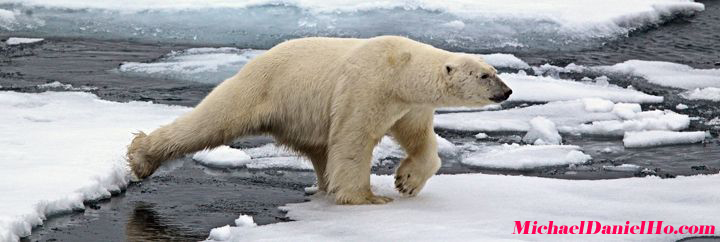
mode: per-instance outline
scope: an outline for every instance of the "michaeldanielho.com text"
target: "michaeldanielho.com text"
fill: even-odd
[[[554,223],[554,221],[549,221],[544,224],[540,224],[536,221],[515,221],[513,234],[695,234],[710,235],[715,234],[715,225],[672,225],[666,224],[662,221],[642,221],[638,223],[631,223],[628,221],[621,225],[605,225],[598,221],[581,221],[577,224],[573,225],[559,225]]]

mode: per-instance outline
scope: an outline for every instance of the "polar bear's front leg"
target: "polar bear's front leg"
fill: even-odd
[[[413,196],[417,195],[424,186],[427,180],[436,173],[441,164],[440,158],[438,157],[436,136],[433,130],[432,120],[434,111],[430,108],[424,108],[410,111],[392,127],[392,133],[394,137],[401,145],[405,149],[407,156],[401,163],[396,172],[395,181],[395,185],[398,191],[406,195]]]
[[[360,137],[354,137],[346,136],[341,141],[331,146],[326,170],[328,178],[329,192],[334,194],[337,204],[348,204],[352,205],[367,204],[384,204],[393,200],[391,198],[374,195],[371,190],[370,177],[372,150],[379,140]]]

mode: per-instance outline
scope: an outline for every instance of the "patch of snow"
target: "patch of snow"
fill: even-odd
[[[608,235],[598,234],[525,235],[512,233],[516,221],[538,221],[538,225],[547,225],[548,221],[554,221],[555,225],[579,225],[580,221],[598,221],[603,225],[625,225],[626,221],[639,226],[639,222],[661,218],[664,224],[720,224],[720,217],[707,215],[720,213],[720,206],[716,205],[720,198],[720,175],[703,175],[665,179],[654,177],[581,181],[519,176],[473,174],[437,175],[430,179],[422,192],[417,197],[404,197],[395,192],[393,176],[373,176],[371,180],[376,194],[395,198],[393,202],[385,205],[361,206],[347,206],[335,205],[333,199],[323,195],[314,195],[309,202],[291,204],[281,207],[292,221],[247,228],[230,228],[230,241],[260,241],[270,239],[282,241],[465,241],[469,239],[487,241],[532,241],[539,240],[562,241],[608,241]],[[679,234],[647,234],[640,236],[632,234],[615,234],[611,240],[633,240],[674,241],[688,236]]]
[[[663,102],[663,97],[650,95],[634,90],[622,88],[614,85],[598,86],[598,85],[559,79],[551,77],[539,76],[532,76],[523,74],[511,73],[503,73],[498,76],[514,91],[508,100],[511,101],[527,101],[538,102],[559,101],[572,100],[584,98],[600,98],[616,102],[656,103]]]
[[[529,69],[530,67],[528,64],[517,57],[511,54],[496,53],[494,54],[489,54],[479,55],[486,63],[491,65],[495,67],[505,68],[522,69]]]
[[[63,92],[23,93],[4,91],[0,93],[0,124],[0,158],[3,167],[0,172],[0,241],[17,241],[19,237],[29,235],[33,226],[41,225],[48,216],[67,211],[84,209],[83,201],[110,197],[111,193],[119,192],[129,182],[125,158],[126,147],[133,137],[132,133],[140,130],[149,131],[169,122],[191,109],[183,107],[153,104],[146,102],[119,103],[101,100],[93,94],[81,92]]]
[[[687,105],[680,103],[677,106],[676,104],[676,109],[680,110],[684,110],[690,108]]]
[[[690,132],[656,131],[629,132],[625,133],[623,140],[624,146],[630,148],[634,148],[658,146],[667,145],[697,143],[701,142],[706,138],[706,133],[702,131]]]
[[[560,145],[562,142],[562,138],[559,133],[557,129],[555,124],[550,120],[541,116],[539,116],[534,118],[529,121],[530,129],[523,138],[523,142],[530,144],[539,145]]]
[[[36,43],[40,42],[44,40],[43,38],[26,38],[14,37],[10,37],[4,42],[8,45],[14,45],[27,44]],[[1,16],[3,14],[1,13],[0,13]]]
[[[248,215],[240,215],[239,218],[234,221],[236,226],[239,227],[254,227],[258,225],[254,222],[254,221],[253,217]]]
[[[224,226],[212,229],[207,240],[210,241],[224,241],[229,240],[232,234],[231,233],[230,225],[226,225]]]
[[[706,88],[696,88],[692,90],[687,91],[680,94],[682,97],[691,100],[701,100],[720,101],[720,88],[712,87],[708,87]],[[719,77],[718,82],[720,82],[720,78]]]
[[[634,172],[639,171],[643,168],[642,167],[632,164],[622,164],[617,166],[607,165],[603,166],[603,169],[608,171],[625,172]]]
[[[690,66],[676,63],[657,61],[630,60],[612,66],[598,67],[595,69],[641,76],[649,81],[649,82],[664,86],[686,89],[690,89],[710,87],[720,88],[720,69],[695,69]]]
[[[475,138],[478,139],[485,139],[489,137],[486,133],[479,133],[475,135]]]
[[[591,112],[587,111],[588,104],[596,101],[586,99],[580,100],[551,102],[547,104],[495,111],[456,113],[436,114],[434,121],[435,127],[444,129],[480,132],[505,131],[530,131],[530,120],[540,115],[555,123],[559,132],[575,134],[587,134],[611,136],[622,136],[625,131],[668,130],[678,131],[687,128],[691,122],[688,115],[678,114],[669,110],[640,111],[640,104],[615,103],[611,112]]]
[[[574,164],[582,164],[592,159],[592,157],[580,151],[580,147],[571,145],[542,145],[538,146],[530,145],[505,144],[497,146],[492,146],[484,147],[462,159],[461,163],[468,165],[490,168],[507,169],[514,169],[521,170],[547,166],[554,166]]]
[[[197,152],[191,157],[202,164],[210,166],[223,167],[240,167],[244,166],[250,162],[251,157],[241,150],[232,148],[228,146],[224,145],[212,149],[208,149]]]

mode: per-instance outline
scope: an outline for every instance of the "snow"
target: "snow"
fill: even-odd
[[[68,211],[84,209],[83,201],[110,197],[111,193],[119,192],[128,182],[125,159],[125,149],[132,137],[132,133],[139,130],[149,131],[171,121],[181,114],[187,112],[188,108],[139,102],[120,103],[101,100],[96,95],[80,92],[47,92],[34,94],[0,91],[0,124],[0,158],[3,167],[0,172],[0,241],[16,241],[19,236],[28,236],[32,227],[39,225],[50,215]]]
[[[680,110],[684,110],[690,108],[687,105],[680,103],[677,106],[676,104],[676,109]]]
[[[522,69],[529,69],[530,67],[528,64],[517,57],[511,54],[495,53],[496,54],[491,54],[479,55],[486,63],[491,65],[495,67],[507,68]]]
[[[511,131],[530,131],[530,120],[538,116],[543,116],[556,124],[558,131],[562,133],[599,135],[610,136],[622,136],[625,131],[668,130],[676,131],[687,128],[691,122],[689,116],[673,112],[669,110],[660,110],[640,111],[640,104],[615,103],[609,112],[592,112],[599,101],[595,99],[582,99],[584,100],[563,101],[551,102],[546,104],[495,111],[452,113],[439,114],[435,115],[434,123],[436,128],[480,132]]]
[[[205,165],[221,167],[241,167],[245,165],[250,161],[251,157],[241,150],[232,148],[228,146],[224,145],[212,149],[208,149],[197,152],[192,156],[193,159]]]
[[[8,11],[16,12],[14,23],[2,25],[40,36],[44,35],[124,39],[131,38],[142,41],[247,46],[265,49],[286,39],[298,36],[335,36],[368,37],[383,34],[404,35],[443,47],[475,52],[500,47],[552,50],[559,49],[577,49],[599,45],[611,39],[625,36],[635,29],[662,23],[680,15],[685,15],[704,10],[704,4],[684,0],[609,0],[600,2],[592,0],[547,0],[543,1],[519,0],[496,2],[481,2],[469,0],[442,1],[438,0],[397,1],[380,0],[376,1],[344,0],[338,1],[304,0],[285,1],[271,0],[238,1],[226,0],[207,1],[199,0],[140,0],[118,1],[108,0],[92,1],[70,0],[2,0]]]
[[[228,240],[232,236],[231,231],[231,225],[225,225],[225,226],[212,229],[207,240],[210,241],[219,241]],[[239,218],[234,221],[236,225],[232,228],[253,227],[257,226],[254,221],[252,216],[246,215],[240,215]]]
[[[648,80],[649,82],[664,86],[686,89],[690,89],[710,87],[720,88],[720,69],[695,69],[689,66],[681,64],[668,62],[656,61],[630,60],[611,66],[599,67],[596,69],[606,71],[617,72],[640,76]]]
[[[530,129],[523,138],[523,142],[530,144],[539,145],[558,145],[562,143],[562,138],[559,133],[557,129],[555,124],[550,120],[541,116],[533,118],[529,121],[530,125]]]
[[[559,79],[543,76],[532,76],[521,73],[503,73],[498,76],[514,91],[508,100],[511,101],[526,101],[537,102],[560,101],[594,97],[617,102],[654,103],[659,103],[663,101],[663,97],[650,95],[634,90],[622,88],[614,85],[598,85]]]
[[[720,88],[712,87],[708,87],[706,88],[696,88],[692,90],[687,91],[680,94],[682,97],[691,100],[701,100],[720,101]],[[720,82],[720,79],[718,79],[718,82]]]
[[[252,58],[265,52],[264,50],[240,49],[228,47],[222,48],[194,48],[176,52],[172,52],[157,62],[147,63],[130,62],[124,63],[119,67],[119,71],[125,74],[147,76],[158,78],[176,79],[206,83],[218,83],[225,79],[230,77],[239,71],[241,67],[247,63]]]
[[[489,168],[522,170],[531,169],[539,167],[567,165],[572,164],[582,164],[592,159],[592,157],[580,151],[580,147],[571,145],[531,145],[503,144],[501,145],[482,147],[477,151],[469,154],[461,160],[461,163],[468,165]]]
[[[477,139],[485,139],[489,137],[486,133],[481,133],[483,132],[476,134],[475,137]]]
[[[625,240],[673,241],[688,236],[679,234],[611,235],[592,234],[574,235],[527,235],[513,234],[515,221],[534,221],[546,225],[549,220],[558,225],[577,225],[582,221],[597,221],[605,225],[624,225],[627,220],[633,225],[639,225],[640,221],[662,220],[664,225],[716,225],[720,223],[720,218],[707,214],[719,214],[720,187],[716,186],[720,180],[720,175],[704,175],[666,179],[654,177],[583,181],[518,176],[471,174],[456,175],[438,175],[430,179],[422,192],[416,197],[403,197],[395,191],[392,176],[372,176],[374,193],[395,198],[393,202],[384,205],[350,206],[335,205],[330,197],[319,194],[313,196],[310,202],[291,204],[282,207],[293,221],[253,227],[230,228],[230,241],[329,241],[466,241],[470,238],[485,241],[522,240],[583,241]]]
[[[657,146],[668,145],[681,144],[698,143],[703,141],[706,137],[706,133],[702,131],[687,132],[659,131],[654,131],[630,132],[625,133],[623,140],[624,146],[630,148],[636,148]]]
[[[14,37],[10,37],[4,42],[8,45],[14,45],[27,44],[40,42],[44,40],[43,38],[28,38]],[[1,13],[0,13],[1,16],[3,14]],[[0,19],[2,18],[4,17],[0,17]]]
[[[639,171],[643,168],[642,167],[632,164],[620,164],[622,165],[615,166],[609,165],[603,166],[603,169],[608,171],[625,172],[634,172]]]
[[[52,82],[51,82],[43,84],[37,85],[38,88],[43,89],[52,89],[72,91],[91,91],[99,89],[96,87],[87,86],[75,87],[70,84],[66,84],[56,81]]]
[[[239,227],[254,227],[258,225],[254,222],[254,221],[253,217],[248,215],[240,215],[239,218],[234,221],[236,226]]]

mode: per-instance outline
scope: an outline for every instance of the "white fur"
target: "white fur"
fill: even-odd
[[[390,202],[390,198],[375,196],[370,189],[370,167],[373,148],[386,133],[391,133],[407,152],[408,157],[402,161],[397,171],[396,186],[400,192],[413,196],[421,190],[425,183],[441,166],[432,124],[434,108],[442,106],[469,105],[479,106],[492,103],[489,98],[506,94],[510,90],[496,75],[495,69],[472,55],[448,52],[402,37],[384,36],[368,39],[324,38],[305,38],[284,42],[252,60],[235,75],[219,85],[191,112],[147,135],[140,132],[129,147],[128,158],[134,174],[140,178],[148,177],[163,161],[191,152],[224,144],[239,136],[261,134],[272,134],[277,142],[301,153],[311,160],[317,173],[319,189],[333,194],[339,204],[374,204]]]

